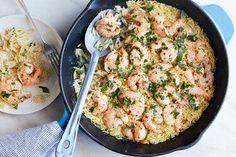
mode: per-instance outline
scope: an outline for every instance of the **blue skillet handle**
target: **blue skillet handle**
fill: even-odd
[[[64,110],[64,112],[61,118],[57,121],[59,125],[62,129],[63,130],[64,130],[70,117],[70,113],[66,107],[65,105]]]
[[[212,4],[213,5],[209,5],[201,6],[201,7],[209,16],[215,23],[222,35],[226,44],[229,42],[233,35],[234,31],[234,27],[232,22],[229,16],[228,15],[220,6]]]

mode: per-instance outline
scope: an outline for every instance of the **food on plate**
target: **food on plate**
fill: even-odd
[[[43,82],[47,79],[48,71],[45,60],[43,58],[43,49],[41,45],[34,40],[33,35],[33,30],[29,29],[17,28],[9,28],[11,29],[6,29],[0,32],[0,101],[11,106],[16,109],[19,104],[33,96],[30,90],[30,87],[35,86]]]
[[[105,49],[109,49],[110,53],[99,61],[87,99],[84,109],[85,116],[89,119],[99,128],[103,131],[119,139],[125,139],[146,144],[155,144],[163,142],[176,136],[194,124],[200,117],[209,104],[210,101],[213,96],[214,88],[213,84],[215,67],[215,60],[214,53],[210,45],[207,37],[199,25],[184,12],[176,8],[154,1],[135,1],[131,0],[127,2],[127,7],[116,6],[113,12],[102,12],[102,18],[94,25],[93,34],[103,37],[93,45],[100,51]],[[83,45],[79,45],[75,53],[77,60],[77,65],[74,71],[74,89],[78,95],[83,81],[89,60],[88,53],[84,50]]]

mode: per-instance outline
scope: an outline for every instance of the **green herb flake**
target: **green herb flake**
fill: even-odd
[[[173,115],[176,120],[177,116],[181,113],[179,112],[175,109],[170,113],[173,114]]]
[[[202,74],[203,72],[202,71],[203,69],[202,64],[199,64],[196,69],[196,71],[198,74]]]
[[[130,125],[128,125],[126,124],[125,128],[128,129],[134,129],[135,128],[134,124]]]
[[[188,67],[187,66],[187,65],[180,62],[179,61],[178,65],[182,70],[186,71]]]
[[[181,89],[183,90],[189,87],[191,87],[191,85],[186,83],[184,80],[181,85]]]
[[[119,88],[117,88],[115,92],[111,93],[111,95],[109,96],[113,97],[117,97],[123,93],[123,90]]]
[[[90,107],[89,110],[91,112],[95,111],[94,110],[94,107]]]
[[[189,40],[193,42],[196,42],[198,40],[198,36],[197,38],[196,34],[192,34],[192,33],[188,35],[187,38]]]
[[[185,18],[189,16],[186,14],[187,13],[181,10],[180,15],[181,20],[183,18]]]
[[[183,27],[179,27],[177,31],[179,32],[183,32],[184,30],[184,28]]]
[[[115,98],[111,98],[110,101],[111,103],[114,107],[118,107],[119,106],[119,102],[117,97],[113,97]]]
[[[50,93],[49,89],[48,88],[43,86],[39,86],[39,88],[41,88],[44,94],[45,93]]]
[[[12,108],[16,109],[17,111],[18,107],[18,104],[11,104]]]
[[[113,84],[112,81],[109,80],[108,82],[108,86],[111,90],[114,86]]]
[[[198,110],[199,108],[196,103],[196,101],[193,97],[193,96],[189,94],[188,97],[188,99],[190,106],[193,108],[191,109]]]
[[[3,98],[7,98],[12,94],[7,93],[6,91],[2,91],[1,94],[1,95]]]
[[[151,12],[154,8],[154,6],[149,2],[148,4],[147,2],[146,8],[148,12]]]
[[[129,108],[133,103],[134,102],[130,99],[126,97],[124,97],[123,99],[122,97],[121,103]]]
[[[174,42],[173,42],[175,46],[176,46],[178,50],[178,54],[176,60],[177,63],[182,61],[184,53],[186,52],[187,48],[184,43],[187,37],[187,34],[185,33],[181,35],[181,36],[174,40]]]
[[[152,66],[148,64],[144,66],[143,67],[142,69],[144,73],[147,74],[149,69],[149,68]]]
[[[108,87],[106,83],[104,82],[103,82],[100,87],[101,87],[101,90],[104,94],[108,89]]]

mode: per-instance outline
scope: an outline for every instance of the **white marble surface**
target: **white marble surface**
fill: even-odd
[[[234,98],[236,90],[236,72],[235,70],[236,64],[235,60],[236,56],[236,35],[234,35],[228,46],[228,51],[230,70],[230,78],[228,90],[222,109],[212,125],[210,127],[205,133],[201,139],[196,145],[189,149],[172,153],[164,156],[167,157],[181,157],[185,156],[196,157],[207,157],[211,156],[218,157],[236,157],[236,127],[235,123],[236,117],[236,101]],[[44,20],[52,26],[58,31],[62,38],[65,38],[67,32],[73,22],[85,7],[89,0],[24,0],[33,16],[37,17]],[[41,111],[30,115],[20,116],[16,116],[0,113],[0,135],[16,132],[16,131],[32,127],[56,120],[62,115],[63,109],[63,102],[60,95],[53,104]],[[125,156],[113,152],[103,147],[96,143],[83,133],[80,133],[79,136],[77,148],[74,156],[89,157],[101,157],[105,156],[110,157],[125,157]],[[229,14],[235,25],[236,25],[236,8],[235,10],[236,2],[233,0],[193,0],[199,4],[217,4],[224,8]],[[15,14],[22,13],[18,6],[16,0],[0,0],[0,17],[2,17],[11,14]]]

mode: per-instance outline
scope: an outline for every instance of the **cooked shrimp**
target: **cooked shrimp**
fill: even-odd
[[[163,130],[157,126],[159,125],[157,124],[161,124],[163,122],[163,118],[161,114],[162,114],[162,108],[157,106],[156,105],[155,109],[150,110],[143,116],[142,120],[144,124],[144,125],[147,129],[156,133],[161,133]]]
[[[133,132],[134,140],[137,142],[139,142],[145,139],[146,137],[147,132],[143,124],[144,123],[142,123],[138,121],[137,120],[134,124],[135,128],[134,126]]]
[[[118,51],[118,52],[115,50],[111,51],[106,57],[104,61],[104,68],[107,72],[111,72],[111,71],[116,69],[118,68],[122,70],[123,70],[127,67],[129,63],[128,54],[124,48],[120,48]]]
[[[132,140],[134,139],[133,132],[132,133],[133,128],[128,125],[127,125],[123,126],[123,127],[121,131],[122,133],[127,139]]]
[[[97,21],[96,26],[96,30],[99,35],[106,38],[111,38],[118,35],[120,32],[120,27],[118,22],[117,22],[115,17],[111,15],[111,16],[100,19],[102,20]]]
[[[194,84],[194,80],[193,71],[190,69],[186,69],[188,70],[184,71],[184,74],[188,81],[189,82],[192,84]]]
[[[176,50],[172,40],[168,38],[163,38],[159,40],[158,41],[151,44],[151,52],[155,54],[157,53],[159,54],[160,52],[160,58],[165,62],[169,62],[169,63],[173,62],[176,58],[178,54],[177,50]]]
[[[178,30],[179,28],[184,26],[185,24],[184,19],[179,19],[175,21],[168,29],[168,34],[172,36],[176,34],[177,32],[178,34]]]
[[[203,41],[198,40],[198,41],[191,45],[187,51],[187,56],[186,56],[188,64],[190,64],[194,66],[195,67],[200,63],[203,61],[205,62],[209,62],[210,59],[209,58],[206,52],[205,51],[206,47],[206,43],[207,42]]]
[[[122,134],[130,140],[132,140],[138,142],[139,142],[145,139],[147,134],[147,131],[142,122],[136,121],[132,123],[130,124],[132,125],[127,125],[122,128]]]
[[[128,116],[123,109],[119,108],[112,108],[108,109],[104,114],[103,119],[104,124],[109,128],[117,128],[123,126],[123,125],[128,123],[129,119]]]
[[[172,104],[171,105],[167,105],[164,109],[163,112],[164,122],[168,125],[174,126],[176,132],[180,132],[182,127],[182,109],[177,108],[176,105]]]
[[[2,96],[1,96],[4,101],[9,104],[18,104],[22,102],[22,100],[26,99],[31,97],[31,94],[18,95],[19,91],[20,93],[22,89],[22,85],[18,80],[10,79],[8,80],[4,80],[0,82],[0,92]]]
[[[201,88],[196,86],[193,87],[189,89],[189,94],[197,96],[203,96],[206,100],[210,101],[212,96],[211,95],[211,94],[205,91]]]
[[[145,12],[139,11],[134,11],[134,12],[127,14],[125,17],[127,21],[130,21],[134,24],[130,24],[128,30],[132,30],[134,29],[136,34],[139,36],[143,36],[144,35],[148,32],[150,28],[150,24],[147,20],[147,15],[146,17]]]
[[[159,63],[155,65],[150,68],[148,72],[148,76],[150,81],[155,83],[159,83],[163,81],[167,80],[167,75],[165,71],[171,68],[172,66],[171,64],[163,63]]]
[[[155,100],[160,104],[164,106],[167,105],[171,103],[171,99],[173,99],[178,100],[179,98],[179,96],[177,96],[176,92],[174,87],[168,85],[169,86],[165,86],[163,89],[162,87],[157,89],[155,97]]]
[[[214,73],[212,72],[212,68],[210,63],[202,62],[202,68],[202,72],[198,72],[201,71],[201,68],[200,70],[195,72],[194,75],[195,81],[196,83],[199,87],[204,88],[208,86],[213,84],[214,77]]]
[[[141,43],[136,41],[137,42],[133,42],[132,44],[132,48],[133,48],[131,52],[130,53],[130,60],[133,64],[133,65],[137,66],[141,66],[147,64],[149,61],[149,53],[147,49],[146,47],[145,49],[144,45],[143,47]]]
[[[23,85],[30,86],[37,84],[40,82],[40,78],[42,74],[41,68],[38,66],[34,65],[30,63],[24,63],[23,65],[22,63],[18,69],[17,74],[18,78]]]
[[[0,82],[0,91],[8,91],[6,92],[20,91],[22,89],[22,85],[18,80],[10,79],[8,80],[4,80]]]
[[[126,83],[129,88],[134,91],[136,91],[138,89],[146,90],[148,87],[149,82],[148,77],[145,76],[145,74],[136,72],[134,73],[133,73],[130,75],[129,76],[127,79]]]
[[[162,16],[158,15],[152,18],[153,29],[155,33],[156,34],[161,37],[166,37],[166,31],[167,31],[165,26],[164,24],[165,18]]]
[[[99,91],[97,92],[93,95],[93,101],[94,107],[93,114],[95,115],[99,115],[107,110],[108,104],[108,100],[107,96],[102,93],[102,92]]]
[[[145,109],[145,98],[141,93],[137,92],[129,91],[125,91],[124,93],[119,96],[119,99],[124,109],[127,113],[132,115],[134,118],[135,119],[141,118],[140,117],[143,113]]]
[[[108,74],[107,76],[108,82],[109,80],[112,84],[112,87],[107,89],[109,90],[106,92],[110,93],[115,92],[117,88],[119,88],[120,87],[122,83],[118,76],[119,75],[112,74]]]

